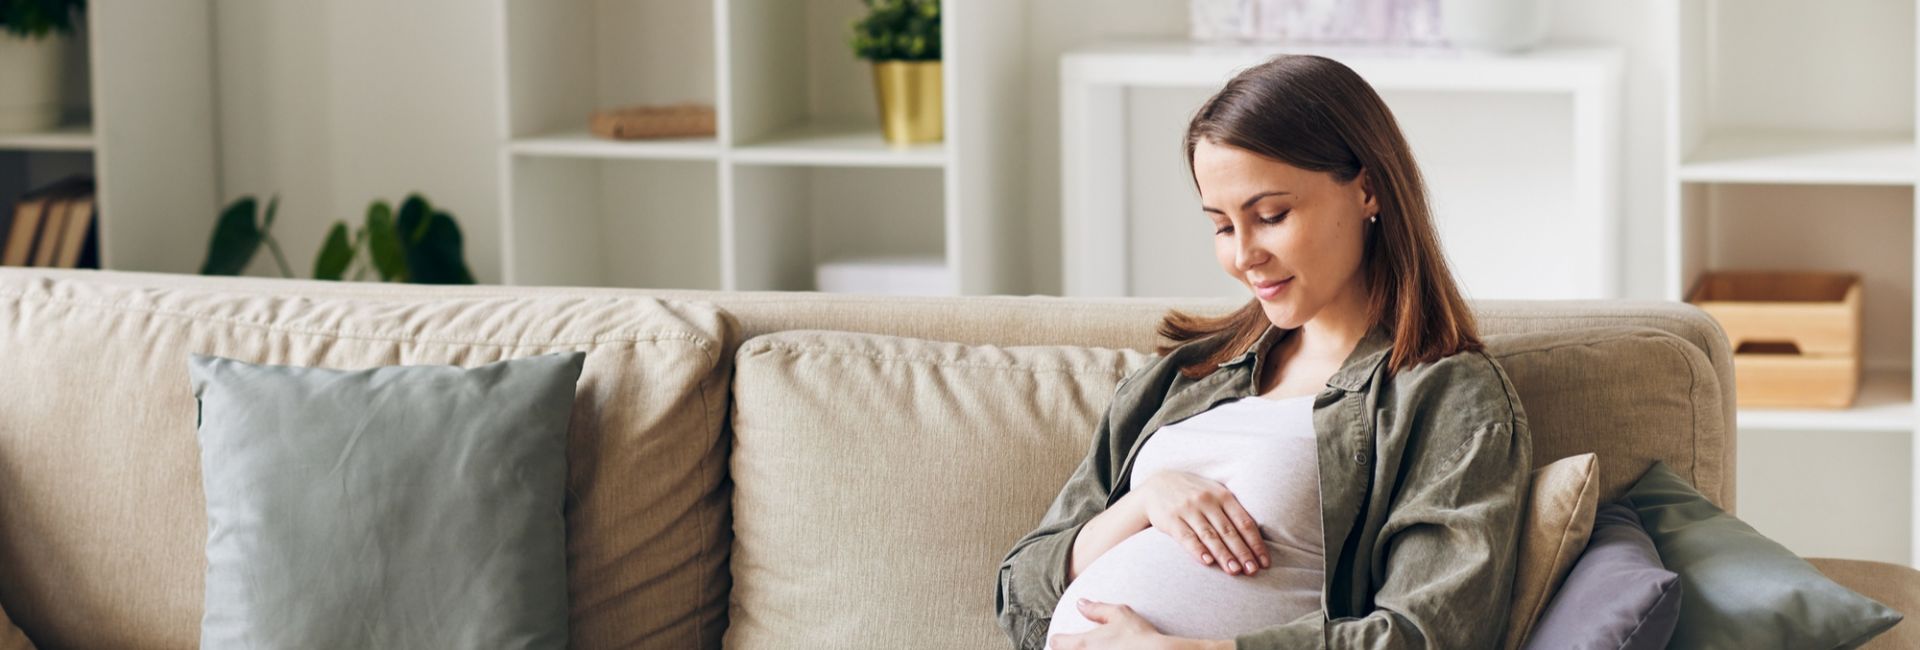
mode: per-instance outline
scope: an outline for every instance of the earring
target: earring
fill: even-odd
[[[1379,218],[1377,213],[1373,215],[1368,218],[1368,223],[1377,223]]]

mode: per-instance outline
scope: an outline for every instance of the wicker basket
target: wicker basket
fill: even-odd
[[[716,117],[712,105],[684,103],[664,106],[644,105],[597,110],[590,117],[590,130],[595,136],[613,139],[638,139],[713,136],[716,131]]]

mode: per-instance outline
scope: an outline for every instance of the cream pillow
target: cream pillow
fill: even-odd
[[[1020,536],[1030,531],[1089,448],[1093,432],[1120,379],[1151,359],[1140,352],[1065,346],[993,347],[841,332],[787,331],[748,339],[735,358],[732,469],[734,510],[733,587],[724,647],[737,650],[768,648],[989,648],[1007,645],[995,619],[993,590],[999,562]]]
[[[1597,456],[1591,452],[1561,459],[1535,469],[1531,475],[1531,488],[1522,526],[1507,635],[1503,647],[1509,650],[1520,647],[1554,593],[1586,546],[1595,521],[1599,486]]]

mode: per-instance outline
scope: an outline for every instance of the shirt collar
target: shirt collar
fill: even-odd
[[[1357,391],[1364,387],[1378,364],[1392,348],[1392,337],[1385,327],[1377,326],[1370,329],[1355,346],[1339,369],[1327,382],[1327,386],[1348,391]],[[1260,337],[1237,356],[1217,365],[1223,367],[1244,365],[1247,378],[1245,390],[1249,395],[1258,393],[1256,368],[1261,367],[1261,361],[1274,343],[1288,331],[1269,323]]]

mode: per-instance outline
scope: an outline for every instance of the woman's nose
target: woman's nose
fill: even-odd
[[[1250,237],[1240,235],[1236,232],[1235,236],[1236,252],[1236,264],[1239,269],[1245,270],[1265,261],[1265,253],[1257,247]]]

